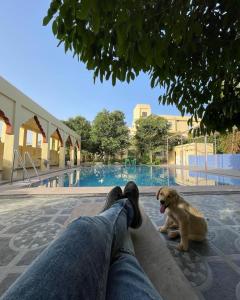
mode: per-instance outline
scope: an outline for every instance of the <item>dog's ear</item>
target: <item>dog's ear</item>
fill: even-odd
[[[171,190],[171,194],[170,192],[171,198],[171,202],[176,205],[178,204],[180,197],[180,196],[176,190]]]
[[[156,199],[159,200],[159,195],[163,187],[162,186],[156,194]]]

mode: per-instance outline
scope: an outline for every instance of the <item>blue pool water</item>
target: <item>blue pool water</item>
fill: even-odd
[[[95,166],[93,167],[82,167],[76,170],[64,174],[60,176],[47,179],[38,184],[47,187],[75,187],[85,187],[114,186],[118,185],[123,187],[128,181],[133,180],[140,186],[178,185],[240,185],[240,178],[231,177],[201,172],[177,169],[169,169],[156,166]]]

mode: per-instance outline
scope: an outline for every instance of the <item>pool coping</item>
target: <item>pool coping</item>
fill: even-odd
[[[61,195],[74,196],[105,196],[113,186],[87,187],[43,187],[45,186],[30,187],[28,182],[17,181],[12,184],[4,184],[0,185],[0,198],[5,198],[11,196],[51,196],[57,196]],[[235,185],[203,186],[183,186],[177,185],[179,186],[169,186],[172,188],[185,195],[192,195],[225,194],[236,194],[240,193],[240,186]],[[40,175],[41,179],[42,180],[58,176],[62,174],[71,172],[80,167],[75,167],[73,168],[57,170]],[[229,172],[224,172],[227,170],[222,170],[221,174],[216,172],[216,170],[202,170],[190,168],[181,168],[197,172],[204,172],[210,174],[214,174],[224,176],[239,178],[236,173],[234,175]],[[139,186],[139,190],[141,195],[154,195],[158,190],[160,186]],[[39,182],[37,178],[32,177],[32,184]],[[171,170],[173,168],[177,169],[180,167],[174,166],[168,166]],[[168,167],[165,165],[160,165],[156,167]]]
[[[110,186],[106,187],[66,187],[48,188],[44,187],[26,188],[20,188],[8,190],[1,190],[0,198],[4,198],[12,196],[49,196],[78,196],[82,197],[89,196],[87,197],[96,196],[105,196],[109,191],[113,187]],[[235,194],[240,194],[240,186],[235,186],[230,186],[169,186],[176,190],[180,193],[184,195],[219,195],[226,194],[224,195]],[[140,195],[144,196],[145,195],[154,196],[158,190],[160,186],[151,186],[141,187],[140,185],[139,189]]]

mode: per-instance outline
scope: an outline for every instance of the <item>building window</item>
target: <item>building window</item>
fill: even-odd
[[[147,117],[147,112],[142,112],[141,116],[143,117]]]
[[[42,143],[42,136],[43,135],[39,134],[37,136],[37,147],[41,147]]]
[[[26,145],[32,145],[33,143],[33,135],[32,131],[28,130],[27,129],[26,141]]]

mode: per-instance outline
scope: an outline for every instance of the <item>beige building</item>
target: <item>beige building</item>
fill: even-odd
[[[168,163],[170,164],[177,165],[181,165],[188,166],[189,164],[189,156],[193,155],[196,156],[203,156],[210,155],[214,154],[214,148],[212,143],[206,143],[206,148],[204,143],[188,143],[190,144],[186,144],[173,147],[173,149],[169,152],[168,157]]]
[[[22,158],[26,157],[26,166],[31,168],[30,158],[24,153],[28,153],[36,166],[42,170],[46,170],[53,166],[61,168],[65,168],[65,155],[67,147],[70,153],[70,162],[71,166],[80,164],[80,157],[81,137],[72,130],[41,107],[1,77],[0,78],[0,166],[0,170],[4,179],[9,180],[11,176],[11,172],[13,165],[13,161],[14,153],[18,152]],[[20,169],[20,165],[17,158],[14,163],[14,168]],[[77,157],[77,161],[73,162],[75,157]]]
[[[185,133],[189,130],[189,126],[187,122],[188,122],[189,118],[188,116],[184,117],[180,116],[168,115],[160,115],[158,116],[162,117],[168,121],[170,125],[170,132],[174,134],[179,133]],[[136,122],[139,118],[143,117],[143,118],[148,116],[151,115],[151,106],[148,104],[137,104],[134,109],[133,112],[133,119],[132,126],[130,129],[131,136],[132,134],[133,136],[136,132]],[[195,121],[193,125],[194,128],[197,124]]]

